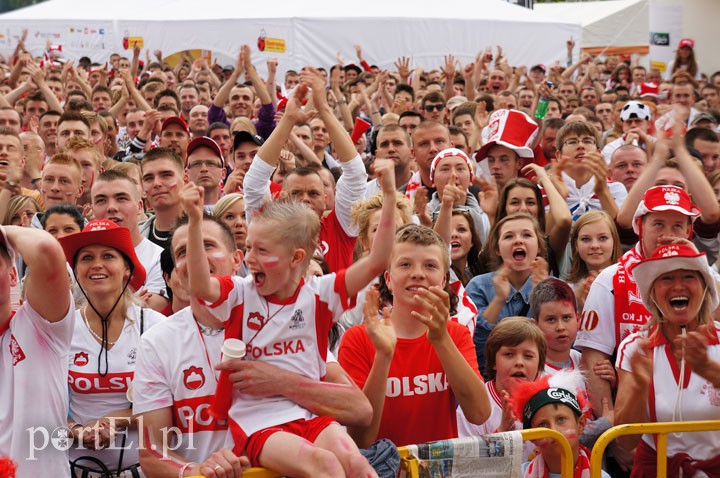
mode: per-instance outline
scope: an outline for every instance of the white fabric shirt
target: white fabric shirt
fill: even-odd
[[[171,442],[167,446],[189,461],[202,463],[214,452],[222,448],[232,449],[232,442],[226,423],[222,424],[209,416],[209,407],[216,390],[219,373],[213,367],[220,362],[224,334],[202,335],[189,306],[176,313],[142,336],[133,382],[133,413],[137,415],[170,407],[174,418],[173,426],[178,428],[182,434],[182,440],[176,434],[169,434]]]
[[[568,188],[568,196],[566,200],[570,209],[572,215],[573,221],[577,220],[583,213],[592,210],[602,210],[602,206],[600,201],[594,191],[596,180],[594,175],[584,184],[578,188],[574,179],[564,172],[562,172],[563,179]],[[619,209],[627,196],[627,191],[624,185],[621,183],[608,180],[607,182],[609,191]]]
[[[67,358],[73,332],[74,316],[74,305],[71,298],[67,313],[61,321],[53,323],[47,321],[26,301],[10,320],[8,329],[0,333],[0,415],[0,456],[10,456],[18,465],[17,474],[18,478],[33,477],[70,477],[70,472],[66,451],[59,450],[50,442],[50,438],[60,438],[59,434],[51,436],[54,430],[67,425],[68,396],[67,380],[68,372]],[[33,440],[34,448],[29,445]]]
[[[680,364],[674,360],[670,361],[669,357],[672,353],[668,343],[653,343],[653,378],[654,394],[650,393],[648,399],[648,421],[652,421],[653,409],[658,422],[709,420],[720,420],[720,389],[714,388],[712,384],[692,371],[685,387],[680,393],[679,390]],[[694,460],[705,460],[717,455],[720,445],[720,431],[709,431],[701,433],[668,434],[667,456],[671,457],[680,452],[688,453]],[[639,339],[647,336],[647,331],[642,331],[631,335],[621,342],[618,352],[616,368],[632,373],[631,357],[637,352]],[[720,346],[716,340],[707,349],[709,359],[720,363]],[[644,442],[655,450],[653,435],[643,435]],[[678,393],[682,394],[682,401],[678,403],[678,412],[673,416]],[[720,330],[720,322],[715,322],[716,335]],[[691,367],[686,365],[687,371]]]
[[[240,321],[241,339],[247,344],[246,360],[259,360],[319,381],[325,376],[329,329],[351,305],[345,289],[345,276],[343,272],[310,278],[307,282],[301,282],[295,296],[280,302],[261,296],[254,285],[253,278],[221,277],[221,295],[217,302],[208,306],[208,310],[219,320],[236,324]],[[230,418],[241,427],[248,436],[259,430],[299,419],[310,419],[316,417],[313,413],[288,399],[281,397],[264,398],[245,395],[233,390],[232,403],[229,413]]]
[[[150,292],[163,295],[166,288],[160,263],[160,256],[163,250],[160,246],[143,237],[142,241],[135,248],[135,252],[140,262],[144,267],[147,274],[145,284],[142,286]]]
[[[583,310],[575,342],[575,346],[581,349],[587,347],[604,353],[609,356],[613,354],[617,344],[615,329],[615,301],[613,291],[613,279],[618,269],[619,264],[615,263],[603,269],[593,282],[589,291]]]
[[[69,369],[68,380],[71,418],[78,423],[86,424],[115,411],[130,409],[131,405],[127,397],[128,385],[132,382],[141,333],[141,308],[135,305],[128,307],[127,317],[122,332],[115,344],[107,353],[108,369],[105,368],[105,353],[100,357],[101,347],[88,328],[79,309],[75,313],[75,325],[68,363]],[[122,462],[120,466],[120,456],[122,445],[122,435],[118,435],[113,446],[107,449],[98,451],[74,447],[69,450],[70,460],[86,456],[91,456],[101,461],[111,470],[123,469],[139,462],[137,446],[139,441],[137,428],[133,427],[127,430],[125,449],[122,454]],[[166,319],[163,315],[145,307],[142,311],[142,324],[145,332]],[[88,461],[81,465],[94,468]],[[99,370],[107,374],[101,377]]]

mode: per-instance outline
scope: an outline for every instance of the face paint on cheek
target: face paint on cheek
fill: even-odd
[[[167,185],[168,190],[169,189],[173,189],[177,187],[177,182],[174,182]]]
[[[262,264],[266,267],[274,267],[278,266],[280,261],[278,256],[269,256],[261,259]]]
[[[225,254],[221,252],[217,251],[216,252],[210,253],[209,256],[210,257],[218,261],[223,261],[223,262],[227,259]]]

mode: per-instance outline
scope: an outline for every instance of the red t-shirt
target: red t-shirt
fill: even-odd
[[[424,334],[416,339],[398,339],[395,351],[388,375],[384,407],[377,439],[388,438],[399,446],[457,437],[456,400],[435,350]],[[343,336],[338,358],[339,362],[361,389],[364,385],[374,361],[375,350],[363,324],[349,329]],[[454,322],[448,322],[447,327],[451,338],[474,371],[479,375],[474,346],[467,327]]]
[[[357,238],[349,236],[342,227],[336,215],[335,208],[329,214],[321,219],[321,229],[319,235],[318,250],[328,265],[330,272],[338,272],[351,266],[353,262],[353,252]]]

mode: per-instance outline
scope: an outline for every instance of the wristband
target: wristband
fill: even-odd
[[[184,476],[185,471],[192,466],[194,466],[198,464],[194,462],[186,462],[181,468],[178,475],[178,478],[183,478]]]

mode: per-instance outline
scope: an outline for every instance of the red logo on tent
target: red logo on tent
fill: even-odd
[[[183,377],[185,387],[190,390],[196,390],[200,388],[204,385],[205,381],[205,377],[203,372],[202,367],[191,366],[183,371],[184,379]]]
[[[88,354],[84,352],[80,352],[75,354],[74,360],[74,364],[77,366],[83,366],[87,365],[89,361]]]
[[[20,362],[26,358],[26,356],[21,348],[19,344],[12,334],[9,346],[13,361],[13,366],[17,365]]]
[[[258,312],[253,312],[249,314],[247,326],[251,329],[256,330],[260,330],[264,326],[265,322],[265,318]]]

